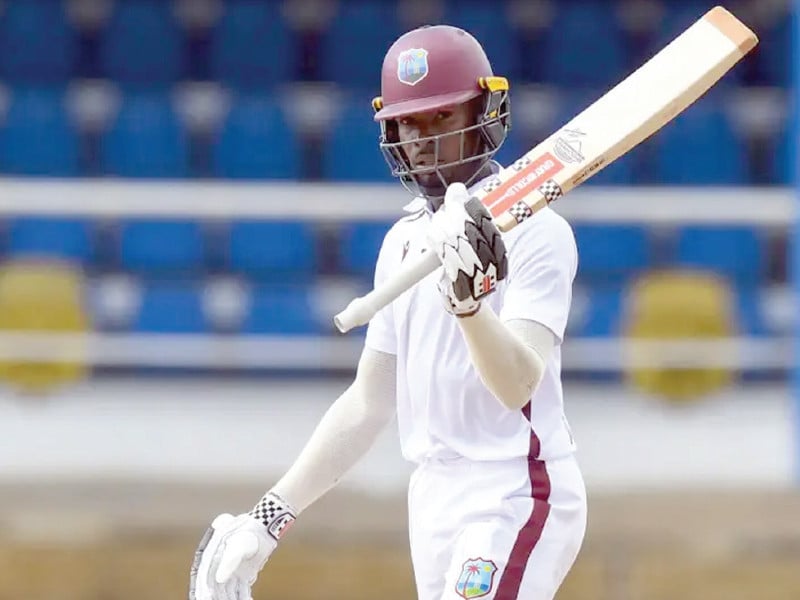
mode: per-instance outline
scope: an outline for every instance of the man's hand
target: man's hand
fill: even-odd
[[[252,600],[251,589],[260,571],[276,547],[281,536],[295,520],[294,511],[278,497],[268,493],[252,512],[235,516],[228,514],[222,514],[216,517],[202,538],[196,551],[190,572],[189,600]]]
[[[487,210],[477,198],[471,198],[464,184],[455,183],[448,186],[442,207],[433,215],[428,233],[428,244],[431,250],[437,253],[444,267],[439,287],[447,311],[457,316],[470,316],[480,308],[480,299],[494,291],[498,282],[505,278],[507,271],[507,259],[505,246],[500,233]]]

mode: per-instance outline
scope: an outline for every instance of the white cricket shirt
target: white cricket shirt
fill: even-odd
[[[539,453],[535,458],[547,460],[570,454],[576,449],[563,409],[560,342],[563,338],[571,301],[572,284],[577,268],[577,250],[572,229],[562,217],[547,207],[503,235],[509,260],[509,274],[485,300],[503,320],[528,319],[541,323],[556,335],[557,343],[548,362],[543,379],[530,401],[530,422],[524,411],[510,411],[485,387],[473,365],[456,317],[446,312],[437,285],[439,269],[379,312],[369,323],[365,343],[369,348],[397,356],[397,414],[402,453],[407,460],[418,463],[430,458],[445,459],[462,457],[476,461],[501,460]],[[385,236],[376,265],[375,281],[376,285],[400,267],[403,260],[421,253],[426,246],[425,232],[431,217],[423,199],[419,198],[405,208],[413,213],[400,219]]]

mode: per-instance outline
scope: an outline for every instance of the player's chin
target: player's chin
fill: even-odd
[[[446,186],[443,180],[435,173],[428,174],[422,174],[417,176],[417,182],[420,188],[425,195],[430,198],[443,197],[446,189]]]

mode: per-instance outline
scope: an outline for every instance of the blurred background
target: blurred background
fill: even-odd
[[[354,295],[368,291],[379,241],[410,198],[390,176],[377,147],[378,129],[370,117],[384,53],[401,32],[427,22],[466,27],[483,43],[495,69],[512,82],[513,129],[498,158],[506,164],[548,135],[618,82],[714,4],[700,0],[162,0],[5,0],[0,12],[0,600],[116,600],[184,597],[191,554],[206,525],[219,511],[245,512],[289,465],[328,406],[350,382],[365,332],[336,335],[331,319]],[[791,260],[796,217],[793,11],[789,0],[732,0],[727,6],[759,34],[760,46],[709,93],[670,125],[554,206],[575,227],[581,258],[564,355],[565,396],[589,490],[590,520],[584,551],[558,598],[603,600],[800,598],[800,496],[797,491],[796,261]],[[257,584],[256,599],[415,598],[406,543],[404,493],[410,467],[401,460],[393,426],[339,488],[304,514]]]

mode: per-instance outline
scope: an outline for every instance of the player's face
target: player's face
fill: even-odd
[[[473,130],[463,135],[451,134],[475,124],[475,112],[469,103],[432,111],[415,113],[398,119],[398,138],[402,145],[411,169],[431,168],[430,172],[423,172],[417,176],[423,186],[435,186],[440,183],[439,177],[433,168],[472,156],[476,153],[478,145],[478,132]],[[457,165],[439,169],[448,183],[466,180],[474,171],[474,166],[468,163],[464,165]],[[438,154],[436,150],[437,142],[430,136],[438,136]]]

